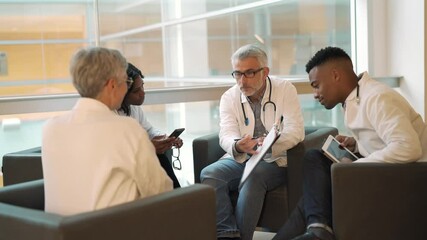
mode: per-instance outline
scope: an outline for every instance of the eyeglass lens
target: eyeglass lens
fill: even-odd
[[[129,78],[126,80],[127,88],[130,89],[133,83],[133,79],[131,78]]]

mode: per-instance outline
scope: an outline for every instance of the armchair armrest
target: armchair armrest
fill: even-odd
[[[115,206],[97,211],[70,216],[65,219],[63,228],[64,234],[73,239],[85,240],[98,239],[110,240],[117,239],[161,239],[194,240],[199,239],[216,240],[215,201],[214,191],[211,187],[200,184],[196,184],[188,187],[181,188],[154,196]]]
[[[42,240],[58,240],[62,239],[73,240],[83,240],[100,239],[104,240],[129,239],[148,239],[167,240],[171,239],[182,240],[216,240],[215,207],[215,197],[214,190],[209,186],[197,184],[126,203],[102,209],[69,216],[64,216],[33,209],[33,205],[25,203],[27,198],[33,200],[43,194],[43,180],[11,185],[0,189],[0,239],[6,239],[23,240],[27,239]]]
[[[368,240],[381,239],[425,239],[427,235],[427,228],[425,227],[427,212],[427,163],[394,164],[378,163],[355,163],[353,164],[333,164],[332,169],[333,226],[337,239],[353,240],[360,239]]]
[[[220,147],[219,142],[219,137],[218,133],[214,133],[208,135],[197,138],[193,140],[193,155],[194,171],[194,175],[195,183],[200,183],[200,173],[203,168],[216,161],[222,157],[226,152]]]
[[[22,207],[41,210],[44,210],[44,180],[36,180],[12,185],[1,188],[0,195],[0,202]]]

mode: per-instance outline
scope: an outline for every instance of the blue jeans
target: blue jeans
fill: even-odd
[[[304,171],[303,190],[303,196],[298,203],[297,207],[293,211],[289,218],[282,228],[278,231],[273,240],[289,240],[304,233],[308,225],[315,223],[322,223],[332,228],[332,204],[331,181],[331,169],[332,161],[325,156],[320,150],[312,149],[305,153],[303,167]]]
[[[332,200],[331,177],[331,169],[332,161],[323,154],[321,150],[313,149],[305,153],[304,161],[304,165],[303,200],[306,221],[308,226],[313,223],[321,223],[332,227]]]
[[[268,163],[264,161],[260,161],[241,188],[238,190],[240,181],[245,165],[237,162],[233,159],[225,158],[227,159],[221,159],[204,168],[201,173],[201,182],[211,186],[215,189],[216,195],[216,204],[217,210],[216,214],[217,222],[217,237],[241,237],[242,240],[251,240],[260,216],[266,192],[271,190],[286,182],[286,168],[280,167],[275,163]],[[232,201],[229,194],[236,191],[240,192],[239,193],[236,205],[234,210]]]

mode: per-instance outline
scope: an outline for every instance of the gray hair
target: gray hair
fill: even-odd
[[[120,70],[126,71],[127,67],[127,61],[118,50],[110,49],[99,47],[88,48],[79,50],[73,57],[70,64],[70,72],[72,77],[72,81],[74,86],[82,97],[96,98],[108,80],[112,78],[119,78]]]
[[[256,58],[259,63],[262,67],[267,67],[268,65],[268,61],[267,56],[264,50],[258,46],[254,44],[250,44],[240,47],[231,57],[231,62],[233,66],[238,60],[242,60],[247,58],[252,57]]]

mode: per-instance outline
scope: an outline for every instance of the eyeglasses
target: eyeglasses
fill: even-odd
[[[131,90],[132,93],[137,93],[141,90],[144,91],[144,82],[142,82],[142,83],[139,87],[135,87],[134,85],[132,92]]]
[[[134,81],[132,78],[127,78],[126,81],[127,86],[128,90],[130,89]]]
[[[176,158],[172,161],[172,167],[177,170],[181,170],[182,169],[182,165],[180,159],[179,160],[180,152],[180,148],[178,148],[174,147],[172,150],[172,157]]]
[[[245,76],[247,78],[253,78],[256,74],[257,73],[263,70],[265,68],[263,67],[260,68],[256,70],[253,70],[251,69],[244,72],[237,71],[233,71],[231,74],[235,79],[239,79],[243,76]]]

